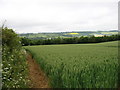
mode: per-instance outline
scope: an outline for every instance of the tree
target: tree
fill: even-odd
[[[10,51],[11,51],[16,48],[17,49],[19,49],[21,46],[20,38],[18,36],[12,29],[8,29],[6,26],[4,29],[2,27],[2,45],[5,46],[9,47]]]

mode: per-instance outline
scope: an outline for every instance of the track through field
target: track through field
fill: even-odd
[[[50,88],[49,83],[49,81],[45,74],[40,68],[39,66],[33,58],[32,60],[32,56],[29,54],[27,54],[27,60],[29,72],[30,85],[29,83],[31,89],[32,88]]]

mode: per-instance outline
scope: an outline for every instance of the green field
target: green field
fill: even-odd
[[[94,44],[69,44],[63,45],[65,44],[57,45],[48,45],[30,46],[26,46],[25,49],[29,50],[33,55],[33,56],[37,61],[50,79],[50,83],[52,87],[56,88],[60,87],[61,88],[113,88],[117,87],[118,75],[118,41],[112,41],[114,42],[109,42]]]

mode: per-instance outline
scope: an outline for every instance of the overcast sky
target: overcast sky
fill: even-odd
[[[56,32],[73,31],[98,30],[117,30],[118,28],[118,1],[120,0],[0,0],[0,12],[1,12],[0,17],[0,21],[1,25],[4,21],[5,20],[7,20],[6,25],[7,26],[10,28],[14,29],[17,33],[25,33],[48,32]]]

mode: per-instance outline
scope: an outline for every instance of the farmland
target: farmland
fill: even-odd
[[[118,34],[119,31],[115,30],[105,31],[91,31],[87,30],[89,31],[76,31],[72,32],[74,31],[68,32],[58,32],[54,33],[56,32],[48,33],[47,32],[45,33],[40,32],[42,33],[28,33],[24,34],[24,33],[18,35],[21,37],[25,37],[31,39],[41,39],[56,38],[60,37],[63,38],[77,37],[86,36],[92,36],[97,34],[98,35],[108,35],[106,36],[114,35]]]
[[[58,88],[113,88],[117,87],[118,75],[118,41],[112,41],[114,42],[109,42],[93,44],[70,44],[52,45],[48,45],[30,46],[25,46],[24,48],[30,52],[32,53],[34,59],[39,63],[41,68],[43,69],[50,80],[51,87]]]

